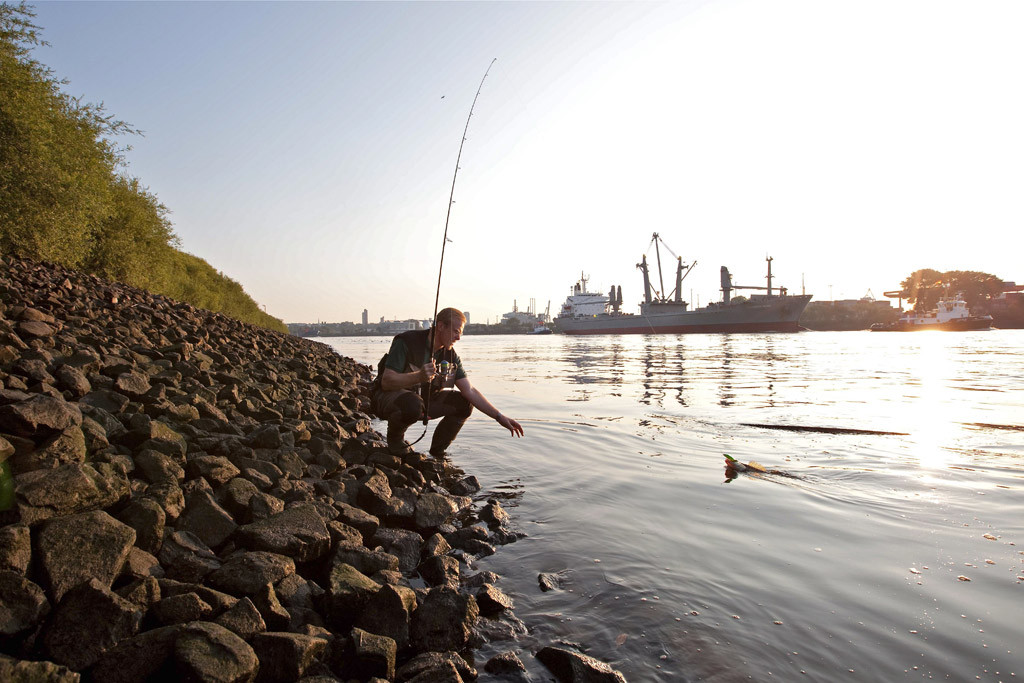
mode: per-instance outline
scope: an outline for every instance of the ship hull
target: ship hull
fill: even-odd
[[[729,305],[715,305],[691,311],[658,312],[646,314],[607,314],[574,318],[558,317],[554,322],[563,333],[571,335],[636,334],[744,333],[771,332],[794,332],[802,330],[798,323],[799,318],[811,297],[807,295],[778,297],[767,303],[744,303]]]
[[[940,331],[974,331],[992,329],[992,317],[985,316],[960,319],[942,322],[928,323],[909,323],[905,322],[883,323],[877,323],[871,326],[871,331],[892,331],[899,332],[935,330]]]

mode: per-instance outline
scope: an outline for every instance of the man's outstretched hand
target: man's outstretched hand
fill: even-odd
[[[501,426],[509,430],[511,435],[521,437],[524,435],[524,431],[521,425],[517,421],[499,413],[496,420]]]

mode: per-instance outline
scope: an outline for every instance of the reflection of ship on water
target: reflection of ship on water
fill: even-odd
[[[563,305],[555,323],[562,332],[573,335],[602,334],[719,333],[781,331],[799,331],[798,320],[810,299],[811,295],[788,295],[786,288],[781,287],[773,294],[771,267],[772,258],[766,258],[768,264],[767,287],[733,285],[731,275],[724,265],[721,269],[723,301],[693,310],[681,297],[682,281],[696,263],[684,267],[681,257],[677,257],[675,289],[665,296],[659,246],[665,244],[655,232],[652,241],[656,250],[660,291],[653,290],[646,255],[638,266],[643,273],[644,295],[639,314],[621,313],[622,298],[621,287],[613,287],[608,295],[586,291],[587,278],[581,276]],[[731,299],[732,290],[765,290],[765,294],[753,294],[748,298]]]

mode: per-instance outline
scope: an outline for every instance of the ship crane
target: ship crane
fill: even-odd
[[[726,266],[721,266],[721,281],[723,296],[723,304],[729,304],[731,297],[731,291],[735,289],[766,291],[767,296],[771,298],[773,289],[771,284],[773,279],[771,268],[772,257],[766,255],[766,261],[768,265],[767,280],[767,287],[755,286],[733,285],[731,275]],[[779,287],[780,296],[786,296],[788,290],[784,287]]]
[[[672,301],[676,303],[683,303],[681,298],[682,282],[696,264],[696,260],[688,266],[683,266],[681,257],[677,256],[660,237],[658,233],[654,233],[651,243],[655,248],[659,279],[660,291],[655,289],[652,297],[652,290],[646,253],[642,258],[641,263],[635,266],[643,272],[644,286],[644,303],[668,303]],[[667,295],[662,295],[665,290],[660,255],[659,244],[677,259],[676,285],[673,291]],[[621,305],[621,294],[619,294],[619,302]]]

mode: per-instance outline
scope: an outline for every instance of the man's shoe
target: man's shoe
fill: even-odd
[[[390,454],[398,456],[408,454],[414,451],[412,448],[404,439],[406,431],[409,425],[396,422],[389,421],[387,430],[386,439],[388,445],[387,449]]]
[[[387,449],[390,454],[398,456],[412,454],[414,450],[411,445],[404,441],[393,443],[389,442]]]

